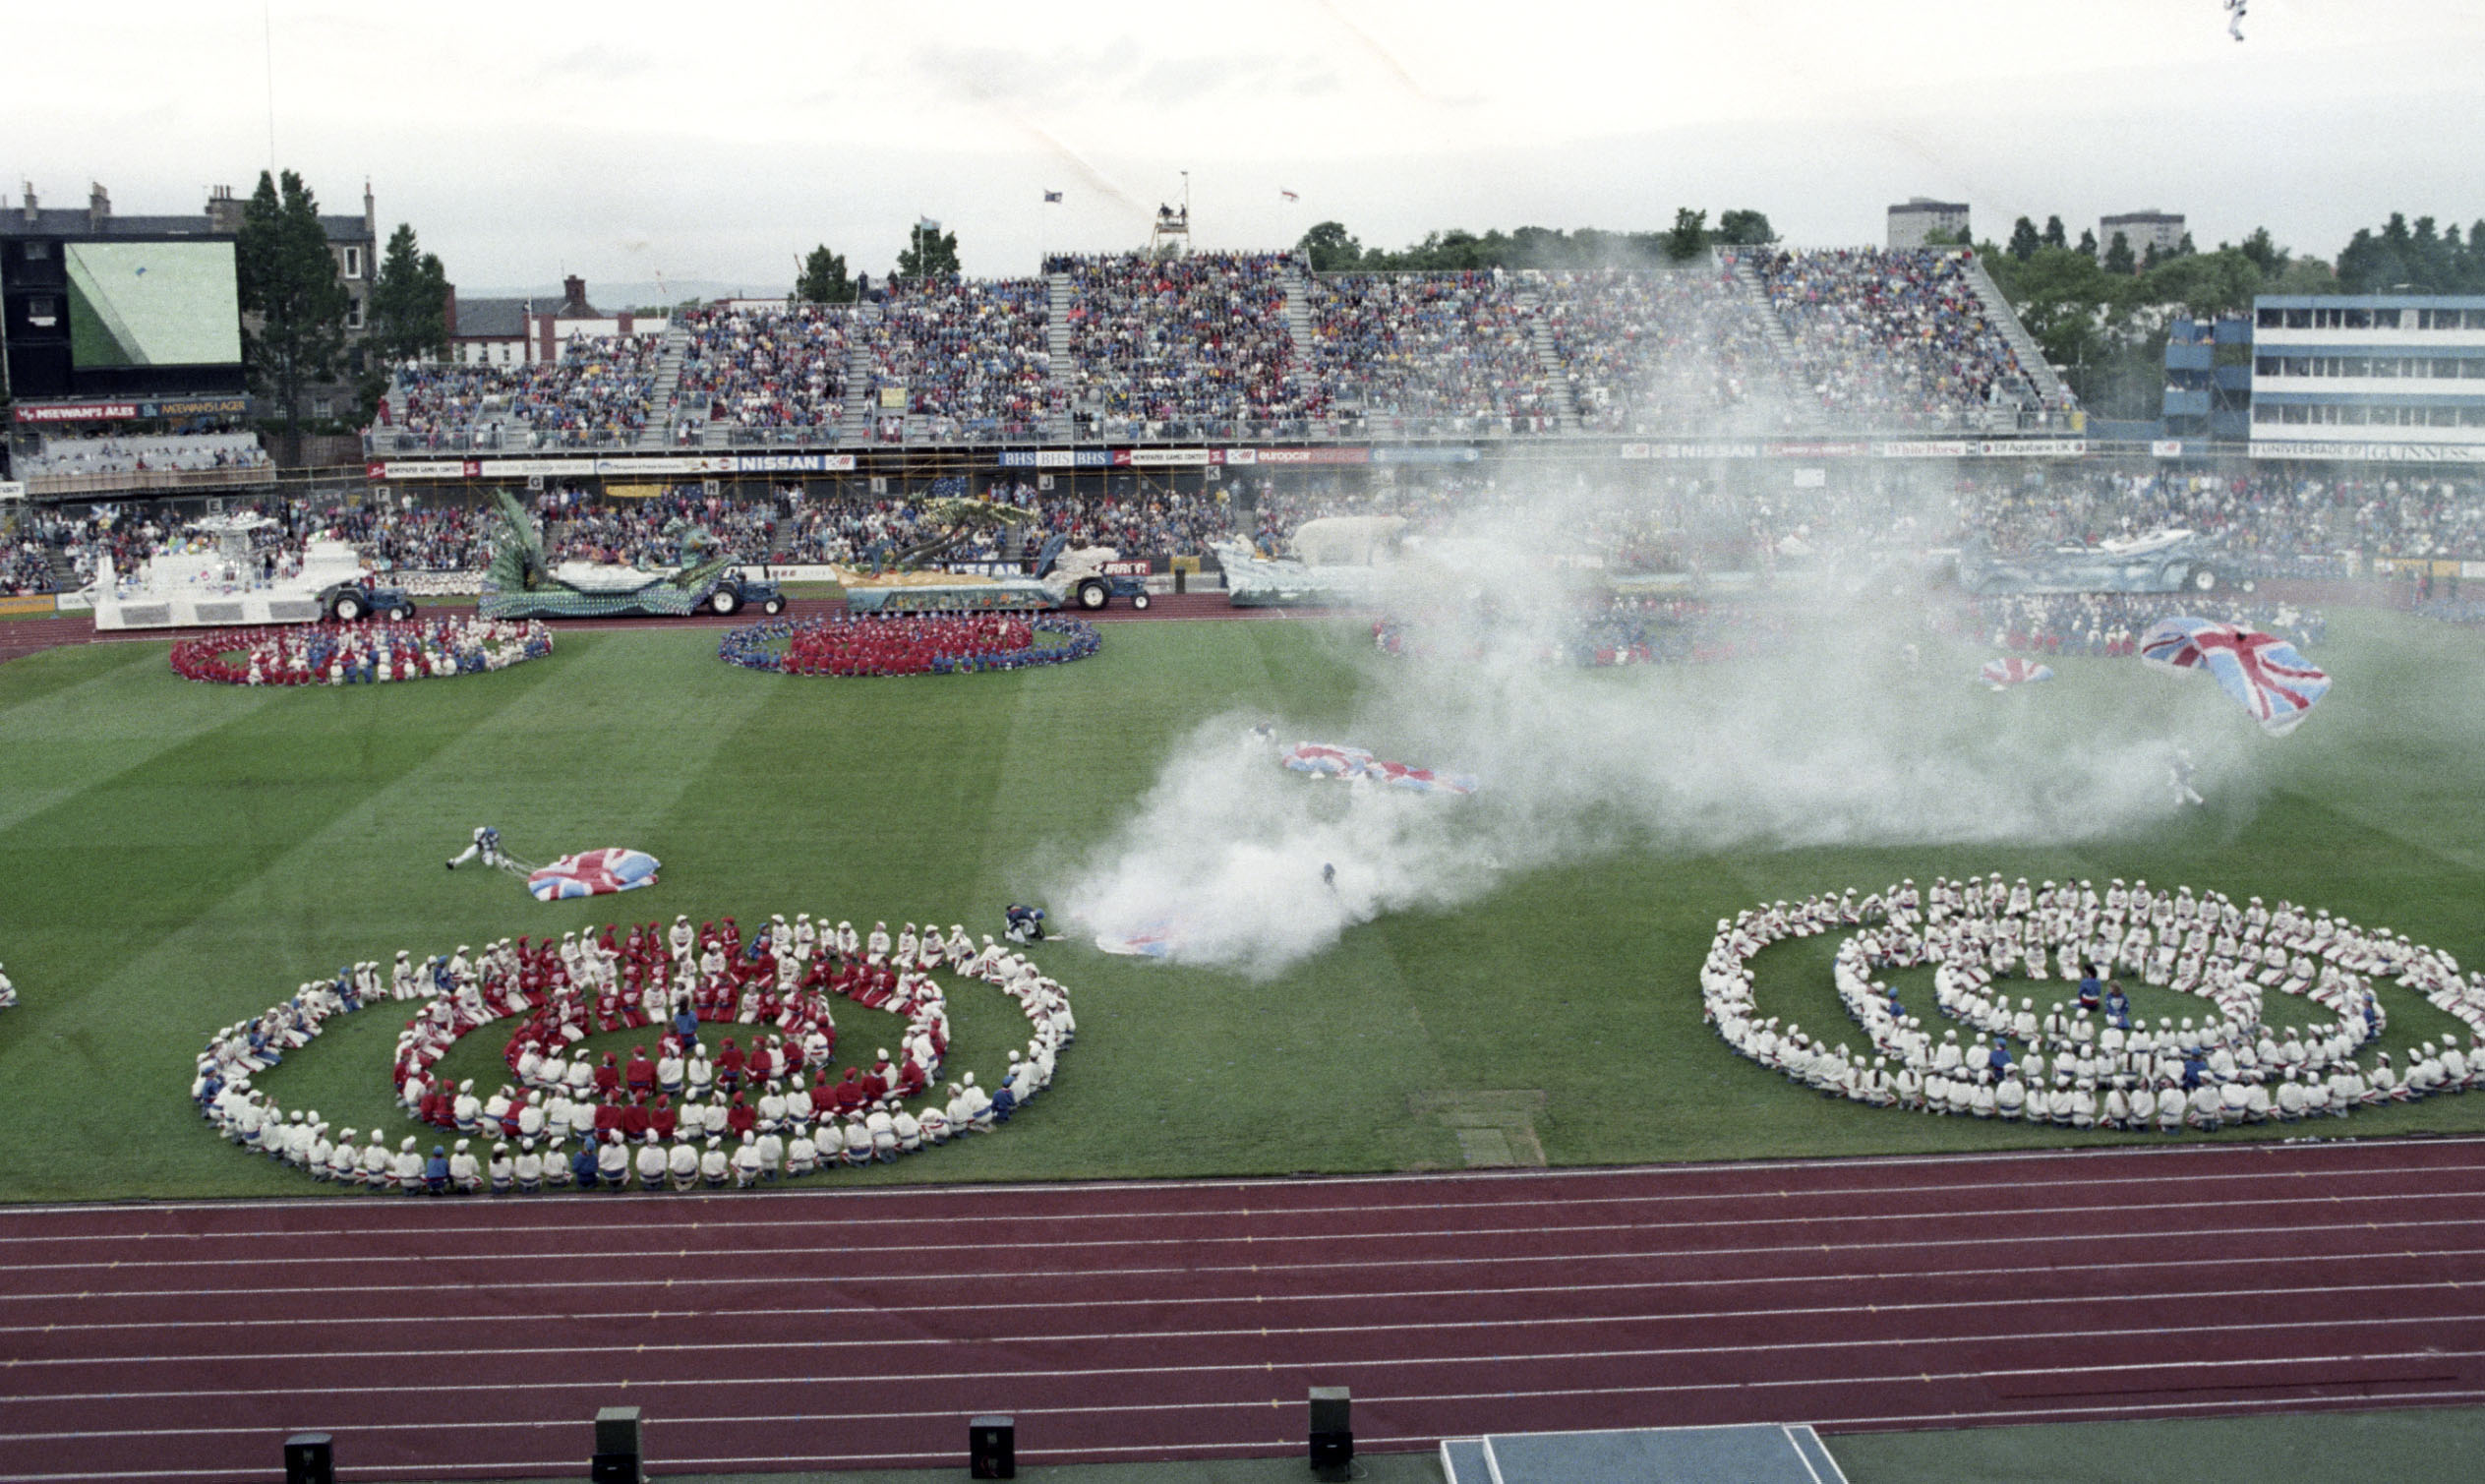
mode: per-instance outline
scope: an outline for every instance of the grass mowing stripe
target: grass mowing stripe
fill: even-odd
[[[183,684],[150,644],[63,651],[0,666],[0,801],[75,790],[0,832],[0,949],[26,999],[0,1020],[0,1086],[36,1137],[0,1147],[0,1198],[312,1194],[310,1184],[213,1144],[179,1098],[198,1037],[347,959],[630,918],[807,911],[964,921],[980,936],[1002,904],[1059,881],[1061,864],[1108,842],[1203,717],[1270,715],[1293,737],[1395,742],[1421,719],[1345,720],[1372,700],[1368,634],[1346,623],[1114,624],[1095,659],[1036,672],[878,682],[778,680],[720,665],[712,630],[563,631],[552,660],[473,681],[256,696]],[[1680,854],[1666,842],[1617,838],[1596,855],[1504,877],[1456,911],[1404,913],[1354,930],[1337,948],[1269,980],[1106,956],[1076,940],[1036,951],[1077,993],[1083,1032],[1057,1086],[999,1137],[837,1179],[854,1184],[1391,1170],[1454,1158],[1447,1133],[1406,1116],[1409,1095],[1446,1088],[1545,1090],[1539,1132],[1551,1159],[1574,1163],[2154,1144],[2155,1140],[1871,1113],[1817,1099],[1731,1053],[1698,1024],[1696,974],[1716,918],[1757,899],[1966,871],[2174,881],[2324,907],[2479,961],[2471,820],[2485,796],[2485,722],[2474,697],[2474,639],[2389,615],[2338,617],[2323,658],[2341,687],[2294,738],[2245,741],[2251,776],[2212,789],[2212,808],[2076,846],[1992,845]],[[474,824],[489,821],[522,853],[637,844],[667,861],[663,886],[631,898],[539,907],[505,881],[437,869]],[[279,1072],[339,1124],[385,1116],[384,1063],[400,1017],[354,1017]],[[1759,959],[1763,1001],[1845,1036],[1820,938],[1772,948]],[[2065,715],[2189,703],[2162,677],[2104,661],[2064,663]],[[959,993],[959,1067],[987,1075],[1025,1033],[996,994]],[[2469,1097],[2359,1113],[2353,1135],[2485,1127],[2485,1098]],[[86,768],[226,706],[241,714],[82,786]],[[2387,991],[2394,1054],[2445,1024],[2410,996]],[[1695,696],[1717,681],[1692,671],[1598,676],[1597,683]]]
[[[224,686],[162,683],[168,673],[163,650],[153,645],[69,647],[0,670],[11,683],[33,679],[36,683],[0,685],[0,755],[11,760],[0,776],[0,832],[67,801],[83,789],[146,763],[200,733],[273,700],[274,690],[241,693]]]

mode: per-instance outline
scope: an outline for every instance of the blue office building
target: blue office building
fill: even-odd
[[[2251,450],[2254,457],[2330,458],[2405,462],[2485,462],[2485,296],[2381,295],[2347,296],[2263,296],[2255,299],[2249,403]]]

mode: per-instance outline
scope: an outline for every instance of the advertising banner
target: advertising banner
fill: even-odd
[[[661,483],[608,483],[603,486],[603,492],[608,498],[626,500],[653,499],[665,495],[670,487]]]
[[[1229,466],[1253,465],[1257,460],[1258,450],[1253,448],[1239,447],[1221,450],[1222,462]]]
[[[1136,448],[1128,451],[1128,464],[1135,467],[1203,467],[1211,463],[1210,450],[1203,448]]]
[[[208,416],[246,416],[253,410],[251,398],[241,395],[225,395],[140,401],[137,415],[141,418],[175,418]]]
[[[2485,463],[2485,445],[2397,444],[2354,443],[2308,440],[2280,440],[2254,438],[2249,445],[2249,457],[2382,462],[2430,463]]]
[[[15,410],[15,420],[21,423],[49,423],[132,419],[140,416],[137,402],[121,401],[100,401],[36,405],[21,403]]]
[[[19,481],[0,481],[0,502],[21,501],[26,498],[26,484]]]
[[[642,475],[717,474],[734,472],[735,460],[730,454],[704,457],[680,457],[596,458],[594,472],[599,475],[628,477]]]
[[[850,453],[802,453],[789,454],[736,455],[733,460],[734,470],[742,473],[795,472],[851,472],[857,468],[857,455]]]
[[[397,460],[368,463],[366,467],[367,477],[372,480],[421,480],[469,479],[479,477],[481,465],[478,460],[442,459],[413,461]]]
[[[1373,462],[1406,464],[1447,464],[1472,462],[1480,458],[1480,451],[1473,446],[1453,447],[1424,445],[1407,447],[1382,447],[1372,450]]]
[[[1028,449],[1002,450],[997,455],[997,467],[1008,468],[1069,469],[1109,467],[1114,462],[1110,449]]]
[[[2183,443],[2180,439],[2167,440],[2152,440],[2151,446],[2152,456],[2162,458],[2177,458],[2183,454]]]
[[[564,477],[593,475],[596,471],[596,460],[590,457],[567,458],[516,458],[485,460],[481,466],[486,476]]]
[[[1331,465],[1364,464],[1371,462],[1371,449],[1363,447],[1262,447],[1257,450],[1256,463],[1263,465]]]

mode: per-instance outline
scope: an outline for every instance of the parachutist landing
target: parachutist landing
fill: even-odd
[[[489,867],[501,867],[504,859],[501,849],[501,837],[496,827],[484,826],[473,830],[472,842],[464,852],[446,861],[447,867],[452,870],[459,865],[478,859]]]
[[[2191,785],[2196,768],[2187,749],[2176,747],[2169,760],[2169,782],[2173,791],[2173,805],[2178,811],[2184,808],[2205,806],[2205,800]]]
[[[1322,868],[1322,878],[1324,886],[1331,892],[1335,893],[1335,868],[1333,862],[1325,862]]]

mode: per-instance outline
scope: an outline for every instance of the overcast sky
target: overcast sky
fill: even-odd
[[[0,185],[30,179],[46,205],[81,205],[98,180],[123,213],[195,211],[215,183],[247,193],[272,152],[336,210],[354,210],[370,178],[384,230],[409,220],[467,291],[555,280],[717,280],[782,293],[798,253],[826,241],[862,271],[885,272],[918,213],[955,230],[970,274],[1030,274],[1047,246],[1096,252],[1143,244],[1154,208],[1190,186],[1200,247],[1283,247],[1320,219],[1340,219],[1366,243],[1400,246],[1442,226],[1662,228],[1678,206],[1759,208],[1798,246],[1879,242],[1886,206],[1916,194],[1970,202],[1979,235],[2005,236],[2014,216],[2061,213],[2073,234],[2103,212],[2157,208],[2186,213],[2203,248],[2266,222],[2282,242],[2325,257],[2393,208],[2463,222],[2483,215],[2485,0],[2252,0],[2244,44],[2229,39],[2220,0],[1718,0],[1471,5],[1423,0],[857,5],[757,0],[580,6],[123,0],[114,6],[19,6],[7,27],[14,64],[0,97]]]

